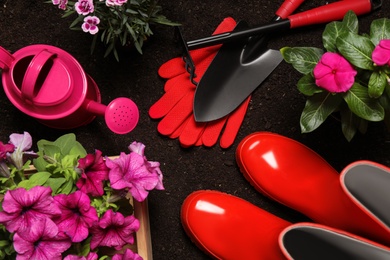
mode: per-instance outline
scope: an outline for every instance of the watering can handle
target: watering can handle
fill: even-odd
[[[6,69],[11,67],[11,63],[13,62],[14,58],[11,53],[10,53],[2,47],[0,47],[0,68],[2,69]]]
[[[24,76],[22,83],[21,92],[22,96],[24,99],[32,102],[36,94],[36,88],[37,84],[36,84],[40,73],[45,64],[52,58],[55,54],[45,49],[43,49],[43,50],[33,57],[33,58],[30,63]]]

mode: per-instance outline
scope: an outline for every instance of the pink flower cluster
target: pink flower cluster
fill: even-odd
[[[357,71],[353,67],[343,56],[337,53],[326,52],[321,58],[315,67],[313,71],[314,76],[316,85],[325,89],[330,92],[335,93],[346,92],[351,88],[355,81],[355,76],[357,75]],[[378,66],[390,65],[390,39],[382,39],[379,43],[375,48],[372,53],[372,61]]]
[[[5,194],[2,204],[3,211],[0,211],[0,224],[4,225],[7,231],[14,234],[13,239],[14,248],[17,253],[17,260],[32,259],[62,259],[62,253],[69,249],[73,243],[81,242],[90,237],[90,249],[94,250],[101,246],[114,248],[120,250],[125,244],[134,244],[134,234],[139,228],[140,223],[133,215],[125,216],[108,208],[99,218],[96,208],[91,205],[91,197],[103,196],[104,192],[105,182],[109,180],[111,188],[120,192],[130,192],[136,201],[143,201],[151,189],[164,189],[162,182],[162,174],[158,162],[149,162],[144,155],[145,146],[141,143],[134,142],[129,146],[130,154],[121,153],[118,159],[103,158],[102,153],[98,150],[79,160],[78,165],[80,176],[76,184],[78,190],[68,194],[58,194],[53,196],[51,187],[36,186],[28,190],[24,188],[9,189]],[[143,259],[138,255],[128,250],[123,254],[116,255],[111,259]],[[0,143],[0,154],[2,158],[9,152],[15,148],[13,145],[4,145]],[[91,252],[87,257],[73,256],[66,256],[66,260],[79,259],[98,259],[97,253]]]
[[[15,250],[18,254],[16,259],[62,259],[61,254],[71,247],[72,242],[78,242],[82,241],[91,235],[91,251],[100,246],[112,247],[119,249],[125,245],[134,243],[134,234],[139,228],[139,221],[132,215],[125,217],[120,213],[109,210],[99,219],[95,208],[91,206],[89,197],[81,191],[77,191],[68,195],[62,194],[51,196],[51,187],[36,186],[29,190],[22,188],[18,188],[14,190],[9,190],[5,195],[3,203],[3,210],[0,214],[0,223],[4,225],[9,232],[14,233],[14,246]]]

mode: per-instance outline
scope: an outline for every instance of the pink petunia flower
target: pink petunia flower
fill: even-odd
[[[56,203],[61,210],[63,212],[59,218],[53,219],[58,226],[59,230],[64,232],[71,238],[72,242],[79,242],[83,240],[88,237],[89,231],[88,229],[93,225],[93,223],[98,221],[97,213],[95,208],[90,205],[90,201],[89,196],[84,193],[80,191],[77,191],[68,195],[62,194],[57,195],[54,197],[55,205]]]
[[[32,139],[31,135],[27,132],[22,133],[24,134],[19,134],[15,133],[10,135],[10,143],[15,146],[15,150],[11,153],[7,153],[8,160],[18,169],[22,169],[22,168],[24,164],[24,155],[35,155],[37,154],[31,151],[26,151],[29,150],[32,146]]]
[[[142,260],[143,258],[139,255],[135,253],[129,249],[126,249],[124,253],[122,254],[115,254],[112,258],[111,260]]]
[[[14,145],[10,143],[8,144],[3,144],[1,141],[0,144],[0,161],[2,161],[6,159],[7,158],[7,154],[10,153],[11,153],[15,150],[15,146]]]
[[[58,8],[64,10],[66,10],[68,2],[68,0],[52,0],[53,5],[58,5]]]
[[[139,221],[132,215],[125,217],[119,212],[114,212],[110,209],[104,213],[99,222],[94,224],[90,231],[92,235],[91,242],[91,249],[93,250],[99,246],[113,247],[118,250],[122,248],[125,244],[134,244],[134,232],[138,231],[139,227]]]
[[[10,176],[10,171],[7,164],[6,160],[7,158],[7,154],[11,153],[15,150],[15,146],[12,144],[3,144],[1,141],[0,143],[0,176],[9,178],[8,177]]]
[[[110,183],[112,188],[117,190],[128,189],[135,200],[139,201],[143,201],[148,195],[148,191],[155,188],[159,181],[159,175],[155,172],[150,172],[145,163],[143,156],[133,152],[129,154],[126,154],[122,152],[119,158],[112,160],[106,158],[106,164],[110,169],[109,173],[109,177]]]
[[[33,231],[40,228],[39,225],[40,220],[48,218],[52,218],[61,214],[61,211],[58,206],[54,203],[54,199],[51,195],[51,188],[49,187],[36,186],[28,190],[22,188],[18,188],[14,190],[8,190],[5,195],[2,205],[3,211],[0,212],[0,223],[4,225],[9,232],[21,232],[25,230],[29,230]]]
[[[333,93],[346,92],[351,88],[354,83],[357,72],[352,66],[344,57],[339,54],[335,53],[328,52],[323,55],[318,63],[315,67],[313,72],[315,78],[315,82],[318,86],[323,88]]]
[[[134,142],[129,145],[128,149],[132,152],[138,153],[140,155],[144,158],[145,164],[148,169],[150,172],[154,172],[158,175],[159,181],[156,186],[155,189],[162,190],[164,190],[163,181],[163,175],[161,170],[160,169],[160,163],[158,162],[152,161],[148,161],[145,155],[144,154],[145,146],[143,143],[139,142]]]
[[[32,259],[47,260],[61,260],[62,258],[61,254],[67,250],[71,246],[71,242],[68,237],[64,234],[58,231],[58,227],[54,223],[48,219],[43,219],[38,226],[39,228],[26,232],[19,232],[15,233],[13,240],[13,245],[15,250],[18,254],[16,258],[18,260],[28,260]]]
[[[100,23],[100,19],[98,17],[94,16],[88,16],[84,18],[84,22],[81,27],[84,32],[88,32],[93,35],[97,33],[99,30],[98,26],[96,26]]]
[[[101,196],[104,194],[103,185],[105,180],[108,180],[108,174],[109,170],[104,161],[102,156],[102,152],[96,149],[95,154],[88,154],[85,158],[79,159],[78,163],[78,168],[82,170],[81,176],[79,180],[77,181],[76,186],[82,191],[92,196]]]
[[[390,65],[390,39],[385,39],[381,40],[372,53],[372,59],[375,64],[380,66],[387,65],[385,64]]]
[[[97,260],[98,258],[98,257],[97,253],[93,252],[91,252],[86,256],[69,255],[68,255],[63,259],[66,260]]]
[[[74,6],[77,13],[81,15],[87,15],[94,12],[94,7],[93,0],[78,0],[75,4]]]

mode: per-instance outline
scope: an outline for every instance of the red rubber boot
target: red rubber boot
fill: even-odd
[[[240,198],[217,191],[198,191],[189,195],[183,203],[181,213],[181,219],[183,227],[187,234],[196,245],[207,254],[216,259],[231,260],[256,260],[260,259],[273,260],[286,260],[278,244],[278,237],[282,230],[292,224],[267,212]]]
[[[258,132],[245,137],[237,147],[236,160],[244,176],[258,191],[278,202],[304,214],[315,222],[362,236],[386,245],[390,245],[390,232],[388,228],[374,220],[369,214],[355,203],[343,190],[339,180],[340,174],[315,152],[302,144],[289,138],[277,134],[266,132]]]

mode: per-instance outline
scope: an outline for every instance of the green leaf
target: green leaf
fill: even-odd
[[[70,180],[66,181],[58,190],[58,193],[66,194],[70,194],[72,191],[74,187],[73,182],[72,180]]]
[[[18,187],[22,187],[28,190],[35,186],[40,186],[44,185],[51,175],[51,173],[47,172],[38,172],[33,174],[32,174],[28,180],[24,180],[19,183],[18,186]]]
[[[369,121],[373,121],[375,122],[384,120],[384,109],[380,104],[378,100],[369,97],[367,88],[364,87],[357,83],[355,83],[350,90],[343,94],[343,98],[347,103],[350,110],[358,116]]]
[[[382,18],[373,21],[370,26],[370,36],[371,40],[374,44],[375,45],[379,44],[380,40],[385,39],[390,39],[390,19],[386,18]]]
[[[376,71],[372,73],[368,84],[368,93],[371,98],[378,98],[382,95],[384,91],[386,86],[388,85],[387,78],[386,74],[379,71]]]
[[[51,187],[53,195],[54,194],[58,194],[58,189],[65,183],[66,179],[64,178],[50,178],[46,181],[45,186]]]
[[[341,109],[340,113],[341,117],[341,125],[343,134],[349,143],[350,142],[357,132],[357,128],[358,122],[359,120],[363,120],[359,117],[358,117],[348,109],[347,105],[345,109]]]
[[[71,133],[60,136],[58,139],[57,138],[54,142],[55,145],[59,147],[60,147],[62,156],[63,155],[65,155],[69,154],[72,149],[76,144],[76,138],[75,134]]]
[[[320,93],[324,91],[324,90],[320,88],[315,84],[315,80],[313,76],[310,74],[306,74],[308,75],[305,75],[298,81],[297,86],[298,90],[303,94],[307,96],[311,96],[317,93]]]
[[[358,68],[370,70],[374,70],[373,62],[371,56],[373,50],[375,46],[374,45],[369,38],[355,34],[355,33],[348,32],[343,34],[338,37],[336,42],[337,48],[342,55],[351,63]]]
[[[328,52],[337,52],[336,41],[338,36],[343,32],[344,26],[342,22],[338,21],[333,21],[335,22],[328,23],[326,26],[324,31],[322,35],[322,39],[324,47]]]
[[[342,98],[338,95],[334,95],[328,92],[324,92],[312,96],[308,98],[300,119],[301,132],[304,133],[310,132],[318,128],[326,119],[330,114],[337,110],[342,100]]]
[[[287,63],[291,63],[294,68],[302,74],[306,74],[311,73],[323,54],[323,50],[313,47],[283,47],[280,51],[284,59]]]
[[[358,21],[357,17],[355,13],[351,11],[349,11],[344,17],[343,21],[342,22],[338,21],[335,21],[327,24],[324,31],[322,35],[323,43],[326,50],[330,52],[337,52],[336,41],[339,35],[348,31],[358,34]]]
[[[354,12],[350,10],[345,15],[342,22],[345,28],[347,28],[350,32],[358,34],[358,18],[355,12]]]

